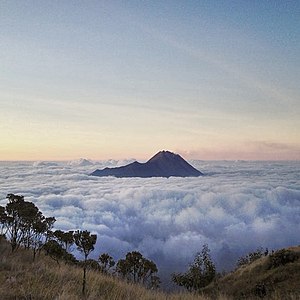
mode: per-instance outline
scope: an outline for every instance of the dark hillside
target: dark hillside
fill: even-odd
[[[103,177],[104,176],[127,177],[140,177],[144,178],[153,177],[169,177],[173,176],[178,177],[195,177],[203,175],[202,173],[193,167],[183,159],[180,155],[167,151],[160,151],[145,163],[134,162],[125,166],[114,168],[106,168],[102,170],[96,170],[90,175]]]
[[[236,299],[258,299],[262,298],[267,299],[300,299],[300,246],[278,250],[273,254],[262,257],[247,265],[243,265],[233,272],[226,275],[213,284],[212,284],[205,289],[210,294],[220,291],[223,293]]]
[[[51,300],[55,299],[66,300],[77,300],[81,299],[90,300],[109,300],[113,299],[118,300],[140,300],[204,300],[208,298],[198,295],[198,296],[186,293],[182,294],[167,294],[157,291],[147,289],[141,285],[126,282],[110,275],[105,275],[98,271],[88,270],[87,275],[87,293],[85,297],[82,297],[81,289],[82,281],[82,270],[80,267],[66,264],[62,261],[58,264],[42,252],[37,256],[34,263],[32,259],[32,251],[21,248],[17,251],[11,254],[11,248],[8,242],[0,238],[0,300],[23,300],[27,299],[34,300]],[[228,300],[224,297],[220,297],[219,300]]]
[[[271,259],[271,256],[263,257],[248,265],[241,267],[235,271],[219,279],[203,290],[207,296],[192,293],[168,294],[157,291],[149,290],[137,284],[128,283],[118,278],[92,270],[87,271],[87,294],[85,299],[113,299],[120,300],[124,299],[131,300],[141,299],[164,300],[203,300],[256,299],[267,299],[282,300],[289,299],[293,300],[300,299],[300,247],[293,247],[281,252],[278,256]],[[81,293],[82,270],[80,267],[66,264],[62,261],[58,264],[41,252],[33,263],[31,250],[20,249],[13,253],[8,242],[0,238],[0,300],[27,299],[59,299],[64,300],[83,299]]]

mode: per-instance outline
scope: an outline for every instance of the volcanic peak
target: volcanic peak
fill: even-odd
[[[132,177],[140,177],[144,178],[153,177],[169,177],[173,176],[180,177],[194,177],[203,175],[202,173],[193,167],[183,159],[180,155],[167,151],[163,150],[156,154],[145,163],[140,163],[136,161],[130,164],[121,167],[111,168],[106,168],[102,170],[95,170],[91,175],[95,176],[99,176]]]

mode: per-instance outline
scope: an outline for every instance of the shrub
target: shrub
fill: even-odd
[[[257,283],[254,290],[254,293],[257,297],[262,298],[266,297],[267,293],[267,289],[265,284],[263,283]]]
[[[258,259],[262,257],[266,254],[268,250],[264,251],[263,248],[258,248],[258,249],[254,251],[249,253],[245,256],[239,258],[237,264],[237,268],[241,267],[241,266],[250,264]]]
[[[215,266],[213,262],[210,257],[208,245],[203,245],[202,251],[196,255],[194,261],[190,266],[186,273],[178,273],[172,274],[172,281],[176,284],[185,288],[190,291],[200,291],[204,287],[211,283],[214,279],[216,275],[216,271]]]
[[[116,269],[116,273],[120,276],[126,279],[135,283],[140,283],[153,289],[158,287],[160,283],[159,277],[156,275],[158,271],[156,264],[152,261],[144,257],[140,252],[137,251],[127,252],[125,259],[121,259],[117,262]]]
[[[269,269],[274,268],[285,265],[285,264],[293,262],[299,259],[299,254],[290,250],[283,249],[276,251],[274,254],[270,255],[269,262]]]

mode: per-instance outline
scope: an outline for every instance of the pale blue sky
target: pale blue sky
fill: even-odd
[[[71,159],[81,157],[96,159],[133,157],[143,159],[162,149],[168,149],[180,153],[188,158],[211,159],[300,159],[300,1],[0,1],[0,159]]]

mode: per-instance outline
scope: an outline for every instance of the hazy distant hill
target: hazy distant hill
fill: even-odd
[[[93,161],[92,163],[90,160],[82,158],[79,158],[81,159],[70,161],[69,164],[71,166],[79,166],[77,167],[89,166],[93,165]]]
[[[106,168],[102,170],[97,169],[90,175],[103,177],[104,176],[127,177],[141,177],[145,178],[152,177],[169,177],[173,176],[178,177],[195,177],[203,175],[203,174],[188,163],[179,155],[168,151],[160,151],[149,160],[145,163],[140,163],[136,161],[127,165],[119,167],[113,168]]]

